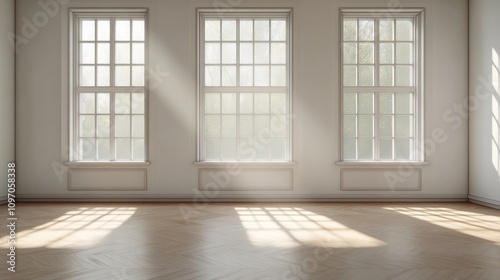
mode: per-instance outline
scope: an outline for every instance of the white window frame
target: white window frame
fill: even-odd
[[[287,146],[285,150],[286,158],[284,161],[256,161],[236,160],[236,162],[243,164],[267,164],[292,163],[292,117],[292,77],[292,36],[293,8],[272,8],[254,9],[250,8],[232,9],[223,9],[201,8],[197,10],[197,158],[195,163],[200,164],[220,164],[228,161],[227,160],[209,161],[205,160],[204,137],[204,94],[212,92],[229,93],[237,93],[252,92],[256,93],[263,92],[267,93],[278,92],[285,92],[287,96],[286,109],[286,123],[287,137],[286,135]],[[205,61],[204,54],[204,19],[208,17],[221,19],[226,18],[272,18],[274,17],[287,17],[287,38],[286,42],[287,48],[286,62],[287,70],[286,74],[287,78],[286,86],[281,87],[265,86],[253,86],[249,87],[231,86],[220,86],[215,90],[210,88],[206,89],[204,83],[205,79],[204,72]],[[235,63],[239,66],[239,60]],[[239,31],[236,32],[238,37]],[[237,41],[239,44],[239,37]],[[237,79],[239,80],[238,74]]]
[[[69,10],[69,116],[69,146],[68,161],[66,164],[74,167],[91,165],[96,167],[113,165],[125,167],[135,165],[149,165],[149,105],[149,98],[147,73],[149,57],[148,8],[121,8],[117,9],[99,8],[74,8]],[[143,18],[145,27],[144,50],[144,86],[112,86],[114,61],[114,40],[110,39],[110,86],[105,87],[96,85],[92,87],[79,87],[79,66],[78,61],[79,53],[78,49],[79,23],[80,18],[102,18],[115,19],[120,17],[127,18]],[[114,112],[113,97],[115,93],[124,92],[137,93],[139,92],[144,93],[144,160],[116,160],[112,134],[110,136],[111,160],[96,160],[92,161],[79,158],[79,101],[78,94],[83,91],[90,91],[110,93],[110,133],[113,128],[114,119],[113,121]],[[110,34],[114,33],[114,28],[112,24],[110,27]],[[133,65],[131,60],[130,65]],[[131,111],[130,116],[133,115]]]
[[[422,8],[407,8],[395,10],[381,9],[347,8],[340,8],[339,27],[339,88],[340,96],[339,110],[340,122],[339,141],[341,144],[339,148],[340,161],[337,163],[341,165],[360,164],[399,164],[403,162],[411,162],[415,164],[425,164],[425,155],[423,147],[424,143],[424,32],[424,22],[425,10]],[[344,75],[343,71],[344,65],[343,54],[344,38],[343,34],[344,26],[344,19],[349,17],[358,18],[376,18],[380,19],[389,18],[412,18],[414,21],[414,70],[413,74],[414,86],[409,87],[393,86],[377,86],[378,82],[377,67],[379,65],[378,56],[378,24],[375,22],[374,47],[374,70],[375,86],[356,86],[348,87],[344,86]],[[383,92],[409,92],[414,94],[413,111],[414,118],[413,125],[413,150],[413,159],[409,160],[380,160],[380,156],[378,150],[378,142],[379,138],[376,132],[378,123],[377,119],[379,114],[377,103],[377,93]],[[374,122],[373,126],[374,132],[374,160],[348,160],[344,159],[344,123],[343,98],[345,92],[368,93],[374,93]]]

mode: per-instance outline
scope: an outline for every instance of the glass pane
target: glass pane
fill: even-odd
[[[414,111],[412,110],[413,106],[413,94],[411,93],[400,93],[396,95],[396,113],[399,114],[410,114]]]
[[[272,94],[271,95],[271,113],[274,114],[285,114],[287,113],[286,106],[286,94],[284,93],[274,93]]]
[[[145,143],[144,139],[133,139],[133,148],[132,146],[133,154],[133,160],[137,160],[137,161],[141,160],[141,161],[145,159]]]
[[[379,136],[382,137],[393,137],[393,117],[391,116],[380,116],[379,123]]]
[[[257,93],[255,94],[254,95],[254,100],[255,104],[254,111],[255,114],[269,114],[269,94],[267,93]]]
[[[236,94],[234,93],[225,93],[227,94],[222,94],[222,113],[225,114],[235,114],[236,112]]]
[[[286,137],[287,135],[287,120],[286,115],[272,115],[270,121],[270,126],[271,136],[274,137]]]
[[[240,46],[240,63],[245,64],[249,64],[253,63],[253,44],[251,43],[241,43]]]
[[[116,139],[115,143],[116,157],[117,160],[130,160],[131,158],[130,139]]]
[[[360,43],[359,46],[359,63],[362,64],[373,64],[374,62],[374,44],[372,43]]]
[[[223,115],[222,118],[222,137],[236,137],[236,116],[234,115]]]
[[[109,93],[98,93],[97,96],[97,113],[100,114],[109,114],[110,112],[110,97]]]
[[[80,86],[94,86],[95,84],[95,67],[93,66],[81,66],[80,69]]]
[[[269,115],[255,115],[254,118],[254,135],[257,136],[262,135],[266,135],[266,132],[269,132],[270,120]]]
[[[145,133],[145,123],[144,116],[142,115],[136,115],[132,116],[132,137],[144,137]]]
[[[269,62],[269,43],[256,43],[255,46],[255,63],[258,64],[268,64]]]
[[[354,139],[344,139],[343,142],[343,159],[346,160],[356,160],[356,140]]]
[[[205,141],[205,159],[208,160],[218,160],[220,159],[221,147],[221,142],[220,138],[214,138],[210,137],[212,138],[206,138]]]
[[[222,141],[222,152],[221,157],[222,155],[222,160],[232,161],[236,161],[237,159],[237,142],[236,138],[223,138]]]
[[[413,86],[413,79],[412,74],[413,76],[412,70],[412,66],[396,66],[396,86]]]
[[[144,43],[133,43],[132,46],[132,63],[137,64],[144,64],[145,57],[144,48]]]
[[[343,136],[346,137],[356,137],[356,132],[357,128],[356,121],[356,116],[349,115],[345,115],[343,119],[344,119],[343,124]]]
[[[359,40],[362,41],[373,41],[374,39],[374,20],[372,19],[360,19],[359,22]]]
[[[413,61],[412,43],[396,43],[396,63],[401,64],[411,64]]]
[[[97,46],[97,63],[102,64],[109,64],[110,62],[110,47],[109,43],[98,43]]]
[[[145,84],[145,79],[144,66],[132,66],[132,86],[144,86]]]
[[[256,155],[255,160],[260,161],[268,161],[270,156],[270,144],[268,140],[266,139],[265,138],[262,144],[254,144],[256,148]]]
[[[411,19],[397,19],[396,22],[396,40],[399,41],[413,41],[413,24]]]
[[[359,66],[359,86],[373,86],[374,84],[374,67],[372,66]]]
[[[412,159],[411,146],[411,140],[409,139],[396,139],[395,142],[395,159],[398,160],[410,160]]]
[[[85,139],[80,139],[80,151],[81,159],[84,160],[95,160],[96,156],[96,146],[95,139],[91,138],[83,138]]]
[[[81,40],[84,41],[91,41],[95,40],[95,21],[93,20],[82,20],[81,23]]]
[[[116,93],[115,96],[115,113],[118,114],[130,114],[130,94],[128,93]]]
[[[359,127],[358,136],[361,137],[373,137],[374,135],[374,123],[373,116],[369,116],[361,115],[363,116],[358,116],[359,123]]]
[[[205,86],[220,86],[220,66],[205,66]]]
[[[115,69],[115,85],[118,86],[130,86],[130,66],[116,66]]]
[[[227,64],[235,64],[236,62],[236,44],[234,43],[223,43],[222,46],[222,63]]]
[[[389,64],[394,63],[394,51],[393,53],[394,44],[392,43],[380,43],[380,55],[379,60],[380,58],[380,63],[385,64]]]
[[[343,35],[344,41],[356,41],[357,39],[357,20],[355,19],[344,19],[344,26]]]
[[[132,32],[133,40],[136,41],[144,41],[145,39],[145,24],[144,20],[139,20],[135,19],[132,24],[132,28],[133,28]]]
[[[111,156],[110,149],[110,140],[108,139],[98,139],[97,142],[97,160],[110,160],[110,154]]]
[[[116,35],[115,39],[118,41],[129,41],[130,39],[130,20],[123,20],[119,19],[121,20],[116,20]]]
[[[222,66],[222,86],[236,86],[236,66]]]
[[[392,139],[381,139],[379,142],[380,148],[379,146],[380,159],[383,160],[393,160],[393,148]]]
[[[272,43],[271,46],[271,63],[274,64],[285,64],[286,62],[286,43]]]
[[[357,67],[355,66],[344,66],[343,76],[343,80],[344,86],[356,86],[357,82]]]
[[[95,44],[93,43],[81,43],[81,56],[80,63],[83,64],[91,64],[95,63]]]
[[[395,119],[395,133],[396,137],[411,137],[412,135],[412,124],[411,120],[412,120],[411,116],[396,116]]]
[[[240,113],[243,114],[253,114],[253,94],[249,93],[241,93],[240,96]]]
[[[255,86],[269,86],[269,66],[255,66]]]
[[[374,159],[373,154],[373,140],[371,139],[358,139],[358,159],[361,160],[372,160]]]
[[[380,40],[383,41],[390,41],[394,40],[394,21],[391,19],[386,20],[382,19],[381,19],[379,23],[380,27],[379,29],[380,35]]]
[[[236,20],[232,19],[230,20],[224,19],[226,20],[222,20],[222,40],[227,41],[235,41],[236,39]]]
[[[254,22],[255,26],[255,30],[254,28],[255,34],[255,40],[258,41],[268,41],[269,39],[269,20],[267,19],[256,19]]]
[[[128,115],[118,115],[116,116],[115,117],[115,136],[118,137],[130,137],[130,116]]]
[[[110,39],[110,21],[108,20],[98,20],[98,40],[101,41],[109,41]]]
[[[385,114],[392,114],[393,112],[393,93],[380,93],[379,96],[380,96],[379,103],[380,113]]]
[[[208,93],[206,94],[205,95],[205,113],[208,114],[220,114],[220,94],[216,93]]]
[[[82,114],[94,114],[95,112],[95,97],[93,93],[81,93],[80,95],[79,108],[79,113]]]
[[[271,66],[271,86],[286,86],[286,66]]]
[[[240,40],[245,41],[252,41],[253,39],[253,20],[240,20]]]
[[[110,86],[110,67],[108,66],[98,66],[97,69],[97,86]]]
[[[357,110],[357,94],[355,93],[344,93],[343,102],[343,113],[346,114],[356,114]]]
[[[135,114],[144,114],[145,109],[144,98],[144,93],[133,93],[132,96],[132,113]]]
[[[253,116],[251,115],[240,115],[240,137],[249,137],[253,136]]]
[[[101,115],[97,116],[97,137],[110,137],[110,119],[109,115]]]
[[[374,112],[374,97],[373,93],[359,93],[359,105],[358,103],[359,108],[358,113],[361,114],[373,114]]]
[[[272,139],[271,148],[271,159],[277,161],[285,161],[286,159],[286,139],[284,138],[274,138]]]
[[[210,64],[219,64],[220,62],[220,43],[206,43],[205,46],[205,63]]]
[[[129,64],[130,62],[130,44],[128,43],[116,43],[115,46],[115,62],[118,64]]]
[[[205,40],[208,41],[219,41],[220,39],[220,32],[221,34],[220,25],[220,21],[218,20],[214,20],[210,19],[212,20],[205,20]]]
[[[218,115],[206,115],[205,118],[205,136],[220,136],[221,125],[220,120],[220,116]]]
[[[357,43],[344,43],[343,55],[343,59],[345,64],[356,64],[357,62]]]
[[[271,20],[271,40],[274,41],[285,41],[286,39],[286,21],[284,20]]]
[[[253,86],[253,66],[240,66],[240,86]]]
[[[80,137],[95,137],[95,116],[93,115],[81,115],[80,118]]]
[[[380,66],[379,75],[380,75],[379,80],[380,86],[392,86],[394,85],[394,81],[393,66]]]

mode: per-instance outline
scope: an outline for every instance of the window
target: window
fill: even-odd
[[[290,161],[290,106],[291,90],[290,73],[291,35],[290,24],[291,10],[240,10],[236,12],[232,11],[199,10],[199,108],[199,161],[251,161],[255,162]]]
[[[72,161],[146,161],[146,140],[147,94],[145,76],[147,40],[146,27],[146,10],[140,11],[73,11],[72,23],[73,27],[73,36],[72,45],[73,59],[72,68],[73,72],[72,119]]]
[[[342,161],[423,161],[423,155],[419,150],[422,134],[422,70],[423,66],[422,49],[423,42],[422,31],[423,12],[419,10],[401,10],[395,13],[350,9],[341,11],[342,17],[341,47],[342,75]]]

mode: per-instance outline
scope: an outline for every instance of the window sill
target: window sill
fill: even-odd
[[[339,166],[360,167],[383,168],[397,168],[402,167],[406,168],[409,166],[428,166],[430,162],[405,161],[395,162],[389,161],[391,162],[385,161],[339,161],[335,163],[335,164]]]
[[[240,167],[259,168],[274,168],[291,167],[297,164],[294,162],[243,162],[229,161],[225,162],[205,161],[198,161],[193,163],[195,166],[206,167],[215,167],[236,168]]]
[[[69,167],[70,168],[139,168],[143,167],[142,168],[150,166],[151,162],[65,162],[65,165]]]

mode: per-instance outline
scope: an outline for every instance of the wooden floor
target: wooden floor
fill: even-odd
[[[396,204],[384,203],[225,203],[221,204],[113,203],[100,204],[78,203],[53,204],[25,203],[18,204],[17,255],[16,273],[8,272],[6,263],[7,245],[5,222],[7,218],[5,204],[0,207],[1,238],[0,243],[1,279],[215,279],[491,279],[500,279],[500,211],[466,203],[400,203]]]

